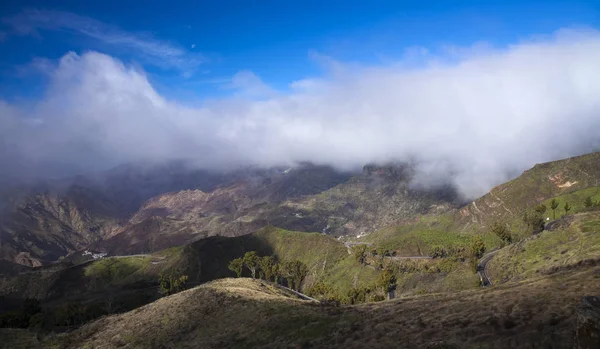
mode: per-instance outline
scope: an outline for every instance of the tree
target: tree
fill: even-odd
[[[525,222],[532,234],[536,234],[539,233],[544,230],[544,221],[543,217],[539,211],[537,210],[536,210],[532,212],[525,212],[523,216],[523,221]]]
[[[534,210],[541,215],[542,215],[546,212],[547,208],[546,205],[542,204],[541,204],[537,206],[536,206]]]
[[[486,249],[485,244],[481,236],[477,235],[472,238],[471,245],[471,252],[472,256],[476,259],[480,259],[483,255],[484,254]]]
[[[293,260],[295,261],[285,262],[282,267],[284,275],[288,281],[288,284],[292,289],[299,290],[301,284],[308,273],[308,267],[302,262],[298,260]]]
[[[594,202],[593,202],[591,197],[589,196],[584,200],[584,204],[586,208],[590,208],[594,206]]]
[[[271,256],[265,256],[260,258],[259,259],[259,265],[263,273],[266,280],[271,281],[272,277],[276,274],[274,269],[276,265],[275,257]]]
[[[238,278],[241,277],[243,267],[244,263],[243,258],[236,258],[229,262],[228,268],[235,273]]]
[[[507,243],[511,243],[512,241],[512,236],[506,225],[500,222],[494,222],[491,227],[491,232],[498,236],[505,244]]]
[[[556,210],[559,206],[559,204],[557,200],[553,198],[550,204],[550,208],[552,209],[553,213],[553,219],[556,219]]]
[[[170,295],[184,290],[188,279],[188,275],[182,275],[178,272],[172,272],[166,275],[162,273],[159,277],[159,292],[164,295]]]
[[[378,267],[383,269],[385,257],[388,256],[389,256],[389,250],[386,249],[382,247],[380,247],[376,249],[376,254],[378,258],[377,263],[378,261]]]
[[[382,288],[384,293],[388,293],[388,292],[396,287],[397,279],[398,267],[392,264],[388,266],[380,273],[377,285]]]
[[[246,252],[243,258],[243,264],[250,270],[252,277],[252,278],[256,278],[256,271],[259,265],[259,257],[255,251],[249,251],[251,252]]]
[[[367,245],[365,244],[361,244],[354,246],[352,249],[354,256],[359,263],[363,265],[366,265],[366,261],[367,255],[366,251],[367,249]]]
[[[568,215],[568,213],[571,209],[572,207],[568,204],[570,203],[566,202],[563,208],[564,208],[565,212],[565,215]]]
[[[273,267],[272,269],[273,277],[275,283],[281,283],[280,280],[281,277],[283,277],[282,265],[280,263],[276,263]]]

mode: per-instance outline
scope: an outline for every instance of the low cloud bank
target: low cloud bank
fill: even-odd
[[[413,161],[417,164],[418,184],[453,183],[467,198],[481,195],[495,185],[537,163],[600,149],[600,31],[561,31],[551,37],[517,44],[504,49],[457,48],[444,57],[420,53],[419,65],[405,59],[388,65],[361,66],[328,60],[328,68],[323,77],[293,82],[287,92],[275,91],[250,72],[243,72],[233,80],[238,91],[231,97],[205,103],[202,107],[189,107],[158,95],[143,72],[101,53],[66,54],[49,72],[50,82],[44,97],[26,108],[0,100],[0,175],[11,176],[62,174],[103,169],[123,162],[192,159],[201,167],[218,169],[254,164],[266,166],[285,165],[306,161],[349,169],[373,162]]]

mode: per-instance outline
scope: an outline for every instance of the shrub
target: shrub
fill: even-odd
[[[311,286],[305,293],[310,296],[326,302],[331,302],[338,303],[342,301],[343,297],[334,290],[330,285],[320,281]]]
[[[368,297],[373,291],[374,290],[370,287],[362,287],[358,288],[353,288],[349,290],[348,291],[346,298],[344,300],[346,304],[357,304],[364,303],[367,301]]]
[[[366,251],[368,246],[364,244],[360,244],[353,247],[352,248],[352,252],[355,258],[360,264],[365,265],[366,265],[366,261],[367,255]]]
[[[21,305],[19,309],[7,312],[0,315],[0,328],[25,328],[29,327],[30,318],[42,311],[39,300],[35,299],[26,298]]]
[[[437,246],[432,246],[432,247],[429,254],[433,258],[443,258],[447,256],[448,254],[447,250],[442,246],[436,245]]]
[[[182,275],[176,272],[173,272],[166,275],[161,274],[159,278],[159,292],[164,295],[169,295],[177,293],[184,290],[188,279],[188,275]]]
[[[463,261],[470,257],[469,250],[466,245],[457,245],[451,247],[448,252],[448,255],[458,260]]]
[[[482,257],[485,252],[486,249],[485,244],[481,236],[477,235],[472,238],[471,245],[471,254],[474,258],[479,259]]]
[[[542,215],[546,212],[547,209],[546,205],[542,204],[540,204],[534,208],[534,211]]]
[[[506,224],[499,222],[494,222],[491,227],[491,232],[498,236],[502,241],[505,244],[510,244],[512,241],[512,236]]]
[[[523,215],[523,219],[524,223],[528,226],[529,231],[533,234],[537,234],[544,230],[544,220],[542,214],[537,209],[532,212],[525,211]]]
[[[380,273],[377,285],[382,288],[383,292],[386,293],[396,288],[398,268],[394,263],[388,266]]]

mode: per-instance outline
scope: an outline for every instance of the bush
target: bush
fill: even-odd
[[[79,303],[67,303],[55,308],[51,311],[45,312],[41,322],[47,322],[46,326],[54,327],[58,326],[62,327],[67,326],[78,326],[106,314],[100,305],[86,305]]]
[[[352,305],[356,304],[365,303],[367,300],[368,295],[372,292],[372,289],[368,287],[362,287],[360,288],[353,288],[349,290],[348,291],[345,301],[348,304],[352,304]]]
[[[512,241],[512,236],[506,224],[499,222],[494,222],[491,227],[491,232],[496,235],[501,239],[504,244],[510,244]]]
[[[40,302],[36,299],[26,298],[21,305],[21,307],[17,310],[10,311],[0,315],[0,328],[25,328],[29,327],[30,318],[37,314],[41,312],[42,308],[41,309]]]
[[[439,263],[437,267],[439,272],[445,273],[449,273],[455,270],[456,270],[459,265],[459,261],[458,261],[454,259],[444,259]]]
[[[362,244],[354,246],[351,250],[355,258],[360,264],[365,265],[366,265],[367,253],[366,254],[367,249],[367,245],[363,244]]]
[[[188,275],[182,275],[176,272],[173,272],[167,275],[161,274],[159,278],[159,292],[164,295],[169,295],[177,293],[184,290],[188,279]]]
[[[542,214],[537,209],[531,212],[524,211],[523,218],[524,223],[528,226],[529,231],[533,234],[537,234],[544,230],[544,220]]]
[[[395,289],[397,281],[398,266],[392,264],[388,266],[380,273],[377,285],[382,288],[382,290],[385,294],[391,290]]]
[[[433,258],[442,258],[447,257],[448,253],[446,249],[442,246],[436,245],[438,246],[432,246],[432,247],[429,254]]]
[[[481,236],[477,235],[472,238],[471,245],[471,254],[474,258],[479,259],[482,257],[485,252],[486,249],[485,244]]]
[[[337,292],[329,285],[321,281],[319,281],[311,286],[306,292],[307,295],[325,302],[335,303],[339,303],[343,301],[343,297]]]

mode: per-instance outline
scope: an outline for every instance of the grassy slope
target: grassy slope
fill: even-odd
[[[385,228],[368,235],[359,240],[396,252],[400,256],[428,256],[433,246],[450,247],[469,244],[474,233],[481,234],[488,250],[500,247],[501,243],[499,238],[487,231],[486,226],[495,220],[505,221],[511,226],[513,235],[516,240],[526,238],[529,234],[522,220],[522,215],[525,210],[543,202],[548,207],[551,199],[555,198],[561,203],[556,213],[557,219],[564,215],[563,205],[568,201],[572,207],[571,214],[583,211],[585,198],[591,196],[593,200],[600,200],[600,152],[578,157],[537,165],[514,180],[494,188],[490,193],[458,211],[439,215],[428,215],[422,216],[401,226]],[[420,273],[402,274],[399,281],[399,291],[404,294],[451,291],[472,288],[476,281],[471,270],[463,265],[447,275],[435,275]],[[552,213],[549,208],[545,215],[552,218]],[[593,241],[590,253],[595,249]],[[518,257],[513,263],[520,263]],[[502,271],[508,273],[511,269]]]
[[[596,260],[600,259],[600,212],[589,212],[573,215],[563,218],[563,222],[559,222],[562,227],[551,231],[545,231],[537,235],[507,247],[498,252],[488,264],[488,275],[496,282],[515,281],[536,276],[589,259]]]
[[[571,214],[585,211],[587,209],[584,204],[584,202],[587,197],[591,197],[593,201],[600,201],[600,187],[591,187],[585,189],[579,190],[566,194],[555,197],[559,204],[558,208],[556,210],[556,219],[559,219],[565,215],[564,206],[566,202],[572,207],[568,214]],[[544,216],[551,219],[554,219],[552,210],[549,208],[552,198],[541,202],[548,208]]]
[[[494,188],[487,194],[457,211],[439,215],[425,215],[401,226],[382,229],[364,238],[365,241],[396,251],[401,255],[427,255],[431,247],[435,245],[450,246],[468,243],[474,233],[481,233],[488,249],[500,246],[500,240],[487,232],[487,226],[494,221],[499,220],[509,223],[516,238],[525,238],[528,234],[521,217],[525,210],[533,208],[537,204],[544,203],[548,208],[546,216],[552,218],[552,212],[548,206],[552,198],[556,198],[560,205],[556,212],[556,217],[560,218],[564,213],[563,206],[566,201],[573,207],[570,213],[576,213],[584,210],[583,202],[588,195],[594,200],[600,200],[600,152],[562,160],[536,165],[517,178]]]
[[[551,198],[564,195],[588,188],[600,186],[600,152],[537,165],[526,171],[517,178],[494,188],[487,194],[461,209],[456,215],[454,230],[476,232],[483,229],[495,220],[505,220],[513,225],[514,230],[520,231],[524,227],[520,219],[522,212],[526,209]]]
[[[336,307],[322,306],[296,300],[280,294],[269,286],[248,279],[220,280],[163,299],[128,313],[102,318],[71,333],[54,339],[69,348],[82,348],[127,346],[133,348],[170,346],[174,344],[178,347],[235,348],[265,347],[270,348],[295,347],[341,347],[346,348],[375,347],[423,347],[432,342],[442,340],[457,344],[462,348],[528,348],[534,345],[542,347],[559,348],[573,346],[574,310],[580,297],[595,293],[600,287],[597,269],[587,268],[496,288],[461,292],[449,295],[439,294],[357,306]]]
[[[0,295],[16,297],[28,297],[49,300],[67,300],[90,301],[96,298],[100,301],[109,295],[114,297],[122,292],[128,295],[135,290],[156,292],[156,284],[160,274],[171,271],[176,271],[188,275],[191,285],[236,275],[228,269],[229,260],[243,256],[246,251],[256,251],[261,255],[274,255],[281,261],[300,260],[308,266],[310,271],[305,283],[310,284],[321,279],[344,293],[356,283],[360,286],[372,284],[378,275],[374,269],[362,266],[349,255],[344,244],[323,234],[291,232],[274,228],[266,228],[256,233],[236,238],[212,237],[186,246],[176,247],[155,253],[150,256],[133,256],[121,258],[109,258],[60,269],[48,267],[38,268],[31,272],[8,278],[0,278]]]
[[[450,213],[438,216],[422,216],[415,222],[396,227],[390,227],[366,236],[361,240],[392,251],[396,251],[399,256],[428,256],[432,247],[437,246],[452,247],[460,245],[468,245],[472,238],[473,232],[460,232],[453,229],[453,218]],[[500,240],[493,234],[483,233],[482,236],[487,247],[495,246],[500,244]]]

